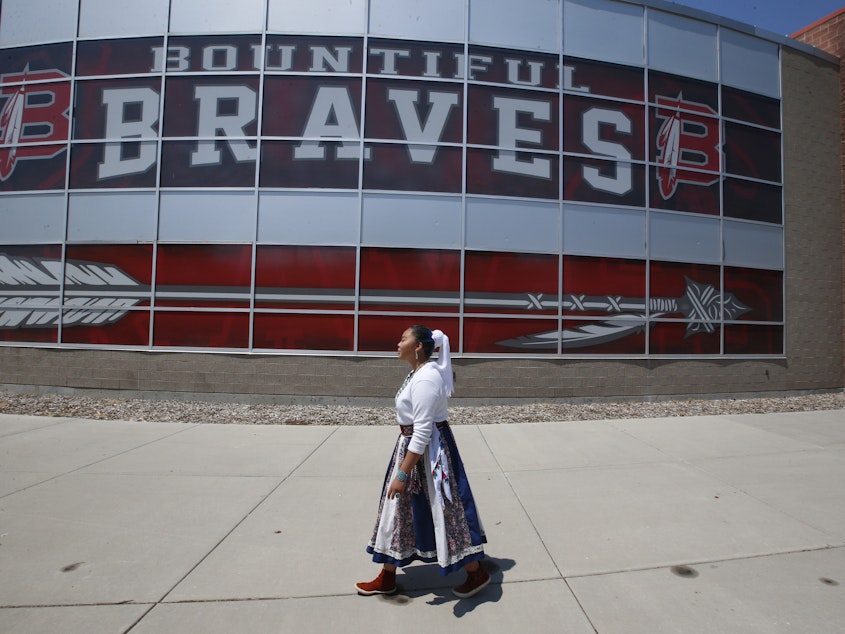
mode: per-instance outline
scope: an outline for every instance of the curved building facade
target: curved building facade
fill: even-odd
[[[0,20],[0,385],[309,397],[380,397],[399,371],[392,358],[400,331],[421,322],[450,333],[461,397],[537,399],[836,389],[843,387],[841,198],[839,193],[838,62],[826,54],[743,25],[660,1],[586,0],[355,0],[351,1],[225,0],[3,0]]]

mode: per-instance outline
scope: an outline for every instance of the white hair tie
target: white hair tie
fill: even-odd
[[[439,349],[438,359],[430,361],[436,366],[443,379],[447,394],[450,398],[454,391],[454,385],[450,354],[449,338],[442,330],[434,330],[432,334],[435,350]]]

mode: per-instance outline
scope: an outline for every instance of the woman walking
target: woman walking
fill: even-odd
[[[452,590],[460,598],[472,597],[488,585],[490,578],[483,566],[485,534],[454,438],[447,422],[447,402],[454,389],[448,337],[440,331],[416,325],[406,329],[398,345],[398,358],[409,363],[411,370],[396,395],[396,409],[400,432],[386,475],[379,505],[377,522],[367,549],[374,561],[384,566],[374,581],[356,583],[356,589],[361,595],[390,594],[396,591],[396,569],[414,561],[437,562],[443,575],[465,568],[467,573],[466,581]],[[436,347],[440,350],[437,360],[432,360],[431,356]]]

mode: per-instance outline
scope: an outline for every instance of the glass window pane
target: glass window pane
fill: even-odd
[[[718,81],[717,62],[717,26],[654,10],[648,10],[648,65],[652,68],[690,77],[714,81]]]
[[[560,246],[559,204],[534,203],[516,200],[482,199],[467,199],[466,242],[467,248],[476,249],[550,253],[558,253]]]
[[[286,244],[319,245],[356,245],[359,237],[359,194],[332,193],[280,192],[261,192],[259,200],[258,237],[259,242],[274,242]]]
[[[159,239],[165,241],[250,241],[254,239],[256,211],[255,196],[252,192],[165,192],[161,193]]]
[[[366,0],[348,0],[341,2],[334,0],[310,0],[306,2],[292,2],[288,0],[270,0],[268,8],[268,30],[292,33],[364,34],[366,27]]]
[[[736,266],[745,266],[770,269],[782,269],[784,265],[783,260],[783,245],[784,235],[782,227],[736,221],[724,220],[724,240],[725,264]]]
[[[144,193],[123,192],[119,193],[70,193],[67,237],[69,241],[88,241],[141,242],[154,240],[156,236],[157,208],[157,196],[153,193]]]
[[[169,0],[146,0],[142,3],[135,0],[80,0],[80,37],[113,37],[165,33],[167,29]]]
[[[649,252],[652,259],[689,262],[719,263],[721,259],[721,244],[719,219],[651,212],[649,218]]]
[[[240,0],[235,3],[228,0],[171,0],[170,19],[170,32],[195,32],[199,33],[220,32],[261,32],[265,25],[265,0]]]
[[[777,44],[727,29],[722,28],[720,32],[721,72],[722,81],[727,85],[776,98],[780,97],[780,79],[779,48]]]
[[[2,242],[10,244],[35,244],[47,242],[62,242],[64,238],[65,207],[64,194],[37,194],[28,196],[20,195],[0,196],[0,234]]]
[[[564,0],[563,11],[563,38],[564,52],[569,55],[638,66],[642,66],[644,62],[643,25],[643,7],[612,0]]]
[[[369,32],[374,35],[436,41],[464,41],[464,2],[453,0],[427,0],[421,3],[417,0],[370,0]]]
[[[563,249],[566,254],[627,257],[641,258],[646,256],[645,213],[640,210],[630,210],[607,207],[600,207],[565,204],[563,212]]]
[[[364,194],[361,239],[363,245],[426,248],[460,248],[461,232],[461,203],[460,198],[427,196],[409,196]]]
[[[471,42],[524,49],[556,52],[560,50],[560,0],[523,0],[516,2],[501,0],[469,0],[469,38]]]
[[[4,0],[0,5],[0,46],[74,39],[77,31],[78,0]]]

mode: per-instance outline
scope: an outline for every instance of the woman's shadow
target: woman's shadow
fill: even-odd
[[[464,599],[456,598],[451,590],[452,586],[458,585],[463,582],[465,573],[461,571],[444,577],[439,574],[439,568],[435,565],[413,565],[402,569],[402,573],[397,579],[399,592],[395,595],[383,596],[384,600],[399,605],[405,605],[419,598],[430,597],[426,602],[430,605],[440,605],[454,602],[453,612],[456,617],[461,617],[475,609],[478,605],[498,602],[502,596],[504,573],[515,566],[515,560],[488,557],[482,563],[491,577],[490,584],[475,596]],[[452,582],[447,587],[442,585],[444,578]]]

